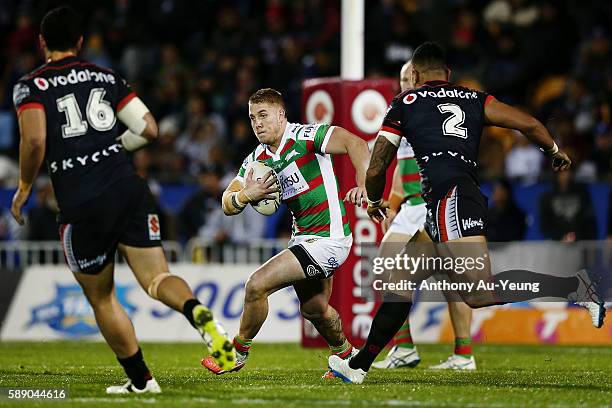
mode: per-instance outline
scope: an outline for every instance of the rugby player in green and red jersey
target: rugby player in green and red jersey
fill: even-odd
[[[255,271],[246,282],[244,306],[239,332],[234,339],[237,355],[235,371],[243,367],[248,357],[252,341],[265,321],[268,311],[268,296],[284,287],[293,286],[300,302],[300,309],[303,316],[312,323],[328,344],[332,354],[347,359],[355,350],[345,337],[337,311],[328,304],[332,288],[332,274],[348,257],[352,244],[352,234],[332,163],[332,155],[347,154],[356,170],[356,186],[346,193],[344,200],[359,206],[365,201],[365,174],[369,158],[368,146],[365,141],[341,127],[322,124],[304,124],[288,123],[283,98],[278,91],[268,88],[258,90],[249,98],[249,115],[253,131],[260,143],[245,160],[237,175],[223,194],[223,210],[226,215],[239,214],[247,204],[269,198],[277,191],[275,176],[270,172],[260,180],[253,180],[253,171],[245,172],[251,161],[261,161],[273,169],[281,186],[281,199],[288,207],[294,218],[292,238],[287,249],[274,256]],[[213,358],[203,360],[203,365],[216,374],[227,372],[217,366]]]

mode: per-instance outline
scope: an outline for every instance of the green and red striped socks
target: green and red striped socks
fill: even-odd
[[[353,351],[353,347],[351,343],[347,340],[345,339],[344,343],[342,345],[338,346],[329,346],[332,355],[336,355],[343,359],[345,359],[350,356],[351,352]]]
[[[464,338],[456,337],[455,340],[455,345],[454,354],[467,358],[470,358],[472,355],[472,341],[471,337]]]
[[[408,320],[406,320],[397,333],[394,338],[396,346],[403,348],[409,348],[411,349],[415,347],[412,340],[410,330],[410,325]]]
[[[239,336],[235,336],[233,340],[234,348],[235,346],[236,351],[242,354],[248,354],[250,350],[252,343],[252,339],[246,340],[248,339],[244,339]]]

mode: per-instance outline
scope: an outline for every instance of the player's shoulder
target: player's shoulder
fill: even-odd
[[[396,95],[395,96],[392,100],[391,104],[392,106],[402,102],[403,99],[409,94],[415,90],[412,89],[409,89],[402,91]]]
[[[45,68],[48,64],[45,63],[19,78],[13,86],[13,103],[16,107],[25,102],[31,101],[31,98],[36,98],[36,95],[40,95],[40,91],[44,91],[48,89],[49,85],[47,80],[38,76],[38,72],[43,72]]]
[[[17,82],[20,83],[28,83],[32,81],[35,77],[37,73],[43,69],[48,64],[42,64],[26,74],[19,78]]]
[[[317,135],[324,135],[327,131],[329,129],[330,125],[323,123],[312,123],[308,124],[292,123],[288,123],[286,131],[288,139],[292,139],[298,142],[302,142],[313,141]]]
[[[306,125],[298,123],[292,123],[288,122],[286,128],[285,132],[286,132],[288,138],[293,139],[295,140],[299,134],[303,132],[306,127]]]

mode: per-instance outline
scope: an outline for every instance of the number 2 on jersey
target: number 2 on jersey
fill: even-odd
[[[451,115],[445,119],[442,125],[442,130],[444,135],[457,137],[467,139],[468,135],[467,132],[467,128],[461,126],[465,120],[465,113],[458,105],[450,103],[445,103],[437,105],[438,110],[442,113],[451,113]]]
[[[90,91],[86,109],[86,120],[84,120],[75,96],[73,93],[64,96],[56,100],[57,106],[59,111],[65,114],[67,123],[62,125],[62,133],[64,138],[70,138],[84,135],[87,131],[89,125],[96,130],[101,132],[110,130],[115,125],[116,117],[114,112],[109,102],[103,99],[106,92],[103,88],[95,88]]]

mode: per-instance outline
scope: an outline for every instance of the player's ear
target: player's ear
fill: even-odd
[[[451,73],[451,69],[450,68],[446,68],[446,81],[449,82],[450,80]]]
[[[79,52],[81,50],[83,42],[83,36],[80,36],[77,42],[76,47],[77,52]]]

